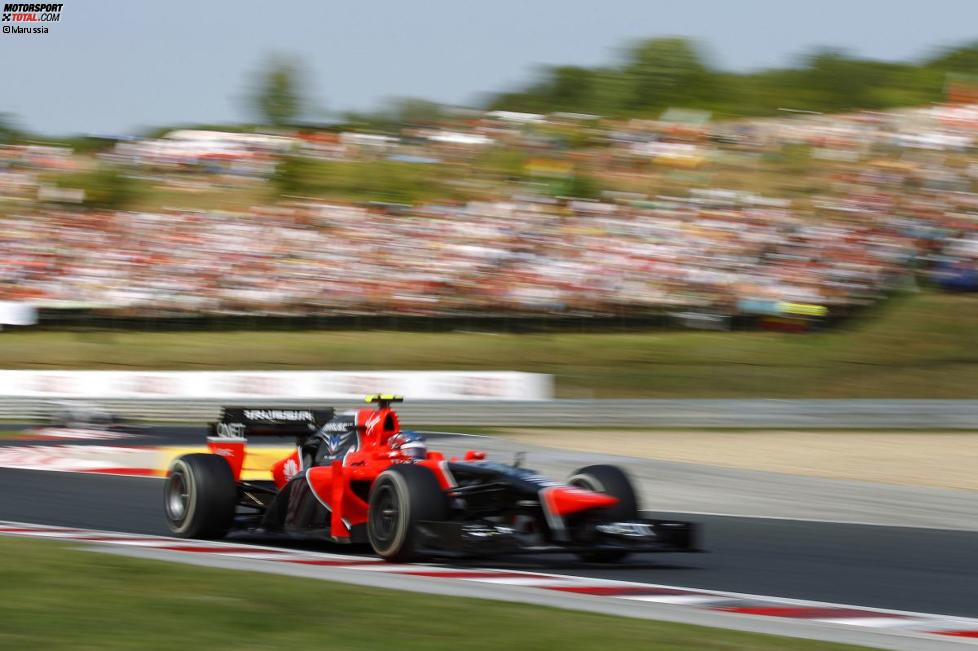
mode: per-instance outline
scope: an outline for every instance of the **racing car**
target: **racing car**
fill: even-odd
[[[522,465],[521,458],[508,465],[488,460],[484,452],[469,450],[460,458],[428,450],[422,433],[402,430],[392,404],[403,400],[398,396],[378,394],[365,398],[371,406],[338,414],[334,409],[224,407],[207,440],[210,452],[189,454],[176,458],[167,472],[164,493],[165,516],[172,533],[185,538],[219,538],[242,531],[343,543],[368,544],[382,558],[399,563],[434,557],[490,556],[511,553],[572,552],[591,562],[617,561],[636,551],[696,551],[694,525],[688,522],[641,518],[635,489],[624,471],[613,465],[592,465],[579,469],[564,483],[555,482]],[[248,439],[261,436],[286,436],[295,439],[295,451],[271,465],[270,480],[246,481],[241,478]]]
[[[40,417],[47,427],[80,429],[123,430],[127,429],[127,424],[121,417],[94,403],[75,401],[57,401],[48,403],[45,407]]]

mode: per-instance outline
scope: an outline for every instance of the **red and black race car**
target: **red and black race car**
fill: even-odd
[[[509,553],[572,552],[589,561],[616,561],[635,551],[696,551],[692,523],[640,518],[636,493],[627,475],[615,465],[594,465],[579,469],[564,484],[552,481],[517,463],[510,465],[488,461],[484,452],[469,451],[461,458],[446,459],[442,453],[427,450],[423,435],[400,429],[398,416],[390,406],[402,398],[377,394],[366,399],[377,406],[338,414],[332,409],[224,408],[220,422],[213,424],[208,443],[211,453],[183,455],[172,462],[165,485],[165,512],[169,528],[178,536],[193,538],[220,538],[233,531],[276,533],[342,543],[368,543],[378,555],[394,562],[441,556],[485,556]],[[295,436],[296,451],[272,465],[272,481],[242,481],[246,437],[262,435]]]

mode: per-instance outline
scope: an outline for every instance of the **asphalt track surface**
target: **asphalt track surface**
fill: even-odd
[[[623,563],[609,566],[580,563],[568,556],[523,556],[506,559],[471,561],[472,566],[545,570],[549,572],[842,603],[873,607],[972,617],[978,616],[978,532],[877,526],[738,517],[691,515],[686,517],[703,525],[702,554],[649,554],[636,556]],[[147,534],[168,534],[162,514],[162,481],[157,479],[0,469],[0,519]],[[244,538],[258,543],[297,546],[285,538]],[[324,544],[315,548],[325,551],[350,553],[349,547]]]

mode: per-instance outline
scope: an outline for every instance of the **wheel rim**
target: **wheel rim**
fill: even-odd
[[[395,492],[389,484],[378,487],[374,505],[370,509],[371,531],[376,542],[383,546],[391,542],[396,534],[400,510]]]
[[[189,487],[182,472],[175,472],[170,476],[167,488],[166,503],[166,508],[167,514],[170,520],[177,523],[182,522],[186,515],[188,509],[189,499]]]
[[[605,493],[602,489],[596,487],[589,481],[585,478],[581,477],[576,477],[568,481],[568,485],[578,488],[600,493]]]

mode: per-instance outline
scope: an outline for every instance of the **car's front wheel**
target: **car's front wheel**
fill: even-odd
[[[367,534],[370,544],[378,555],[389,561],[404,562],[416,559],[419,555],[420,540],[417,525],[420,521],[444,521],[448,515],[448,503],[435,475],[425,467],[406,464],[392,466],[377,477],[370,491]]]
[[[187,538],[223,538],[232,526],[238,499],[237,487],[229,464],[220,456],[205,453],[184,455],[176,459],[171,466],[164,486],[164,507],[168,528],[177,536]]]
[[[608,494],[618,499],[618,503],[602,511],[601,518],[610,521],[626,521],[636,519],[639,514],[638,498],[632,482],[625,472],[615,465],[592,465],[577,470],[568,481],[569,485],[600,493]],[[583,560],[594,562],[612,562],[620,560],[627,556],[628,552],[624,550],[602,550],[579,554]]]

